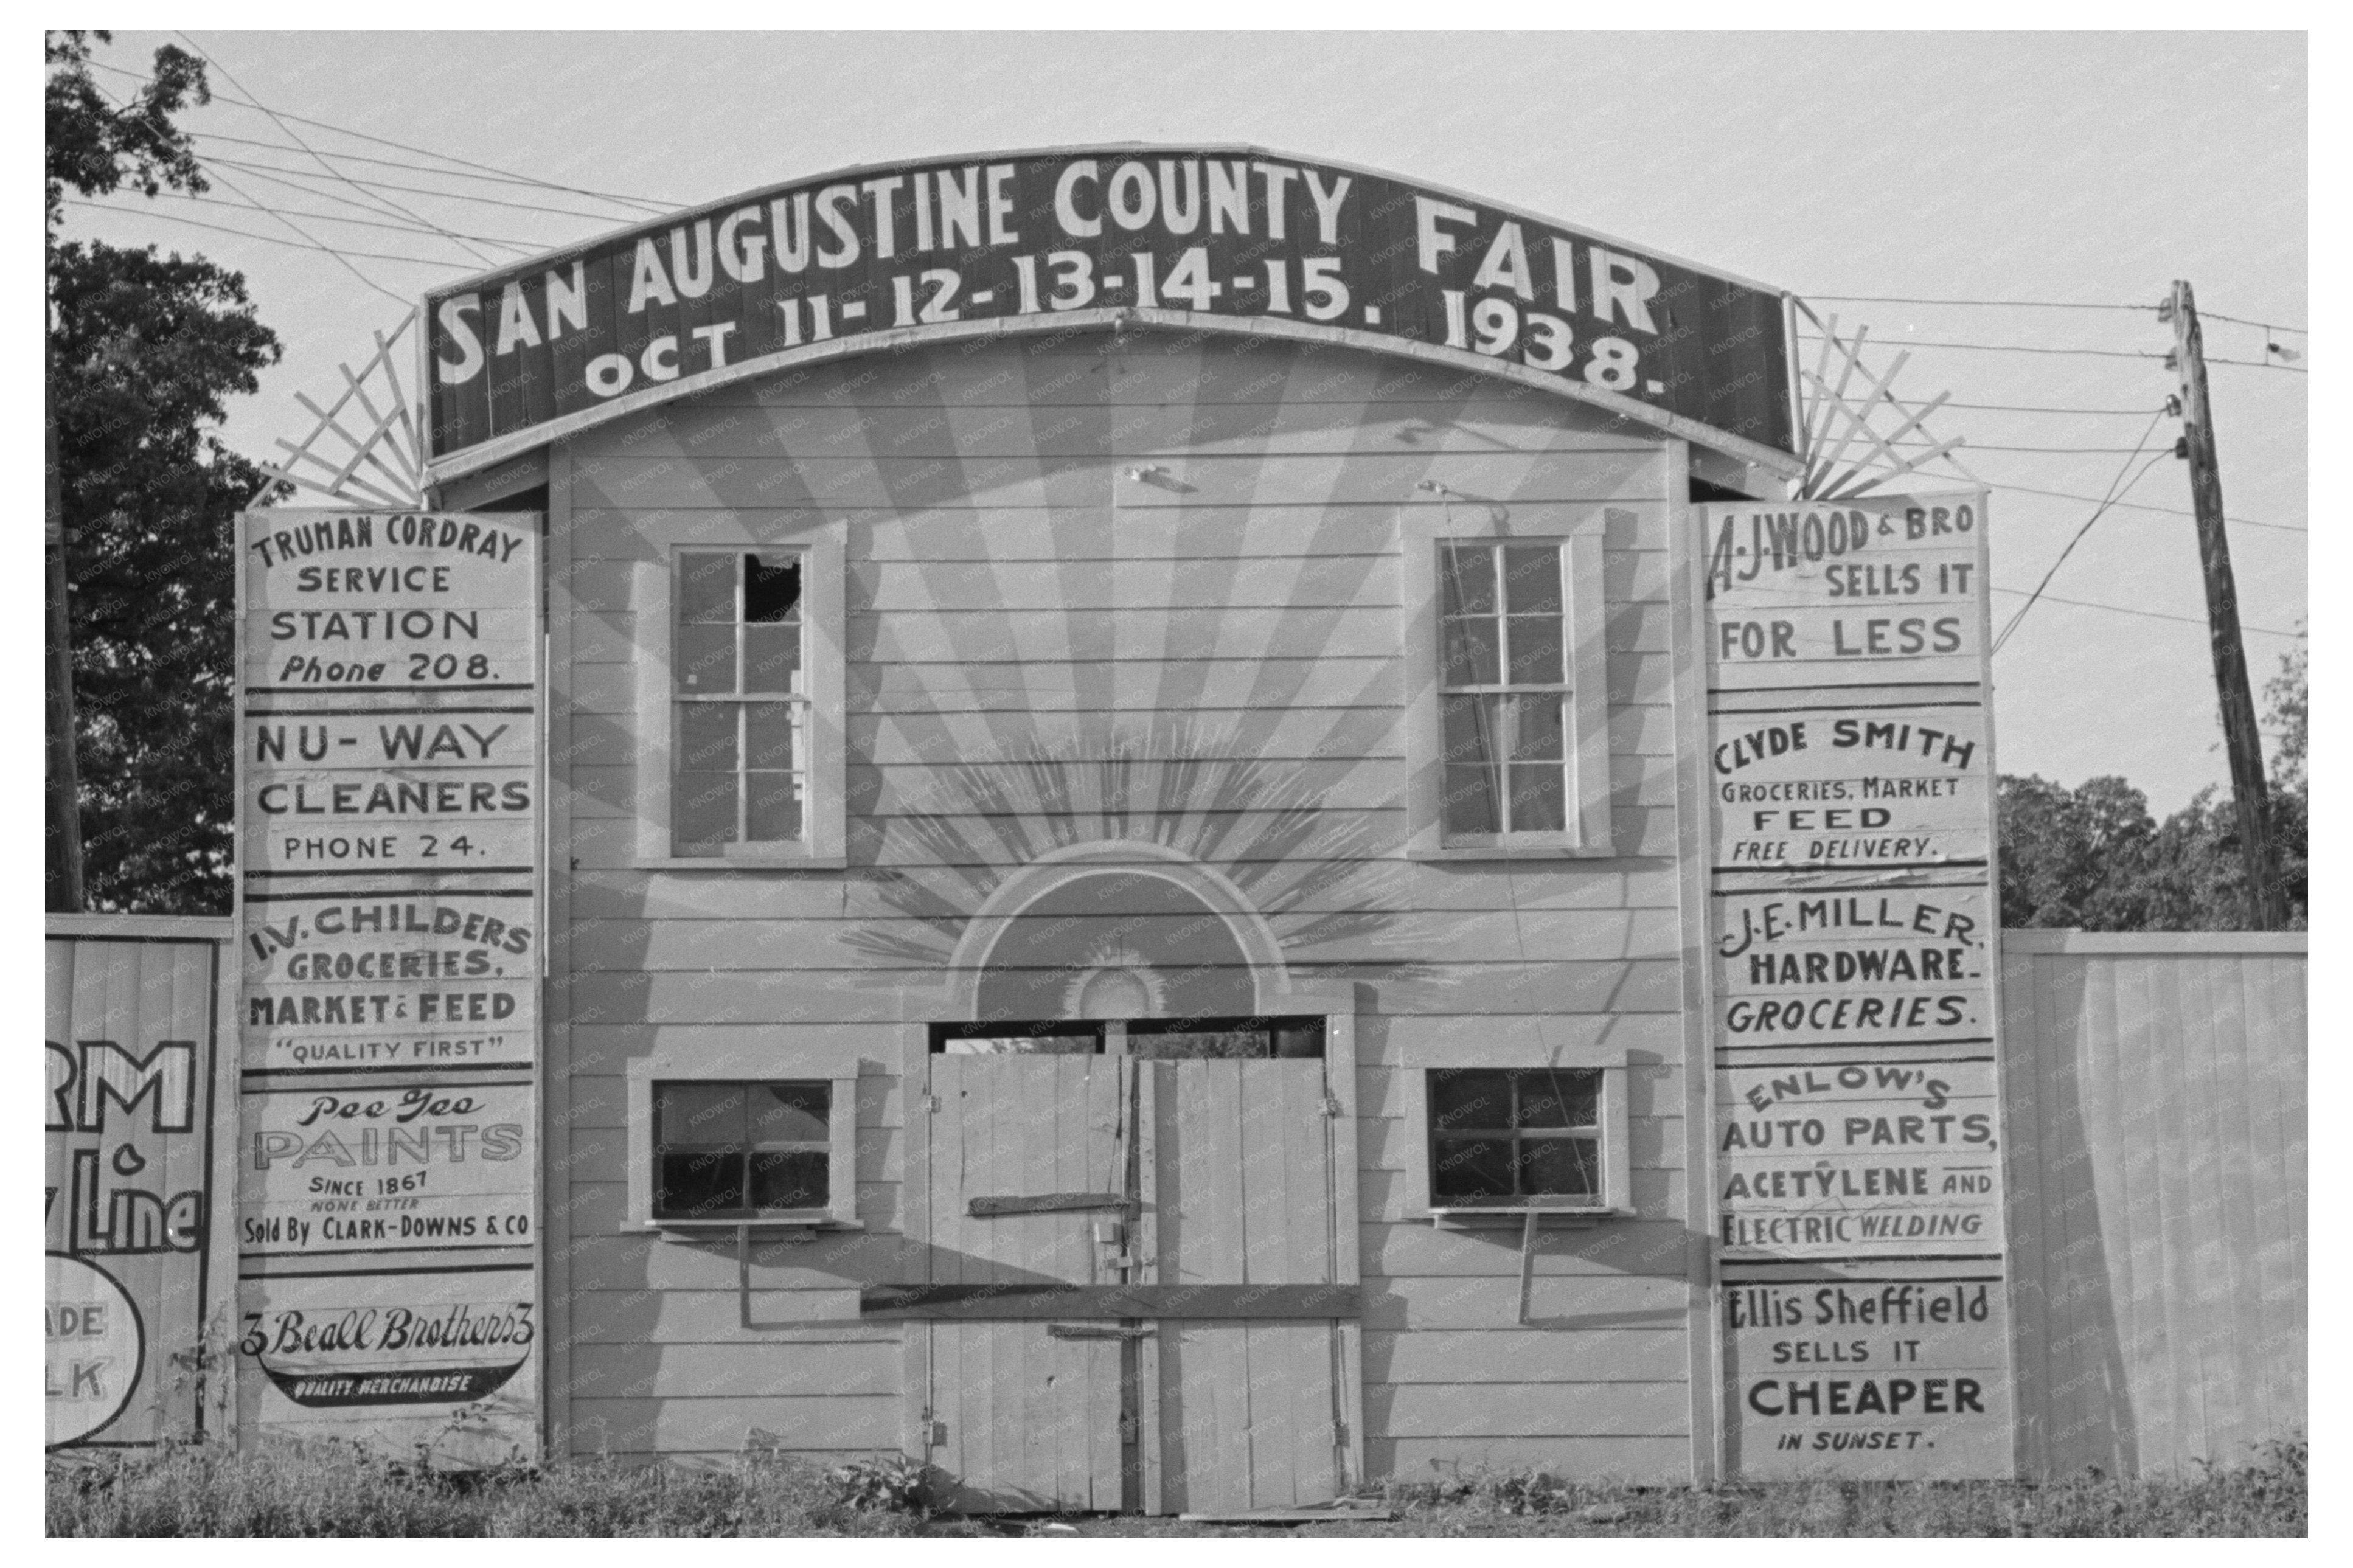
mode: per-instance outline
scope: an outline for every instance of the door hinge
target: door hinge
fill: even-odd
[[[925,1407],[920,1412],[919,1424],[923,1430],[924,1442],[931,1447],[945,1446],[946,1438],[946,1426],[944,1422],[935,1419],[935,1412],[930,1407]]]
[[[1324,1099],[1324,1113],[1328,1117],[1338,1119],[1344,1114],[1344,1108],[1335,1096],[1327,1091]]]
[[[926,1110],[930,1113],[938,1113],[944,1107],[942,1097],[935,1093],[927,1093],[924,1098]]]

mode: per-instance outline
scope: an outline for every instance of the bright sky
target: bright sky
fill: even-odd
[[[2162,356],[2173,340],[2151,310],[2179,277],[2196,288],[2210,358],[2284,364],[2266,342],[2305,354],[2306,336],[2217,319],[2307,326],[2306,73],[2301,34],[312,34],[203,32],[216,90],[280,110],[556,184],[679,206],[848,164],[967,152],[1104,142],[1244,142],[1447,184],[1795,290],[1879,344],[1970,343]],[[488,204],[337,184],[261,113],[220,102],[185,116],[226,205],[115,198],[121,215],[74,209],[68,232],[195,251],[242,270],[287,357],[230,418],[231,444],[264,458],[310,428],[295,393],[324,402],[403,306],[330,256],[166,221],[165,214],[296,241],[281,221],[235,204],[274,205],[334,247],[455,265],[353,258],[357,272],[402,299],[483,266],[448,238],[327,220],[324,214],[406,226],[394,203],[455,232],[550,248],[618,226],[641,209],[526,185],[465,182],[396,151],[296,123],[315,148],[393,161],[337,165],[357,179],[492,197]],[[1996,659],[1999,766],[2065,782],[2121,773],[2168,813],[2204,784],[2226,782],[2185,466],[2165,456],[2126,498],[2098,520]],[[1997,589],[2032,590],[2094,508],[2033,490],[2096,498],[2169,447],[2179,422],[2152,418],[2175,383],[2158,359],[1917,346],[1892,388],[1906,399],[2115,412],[2046,414],[1947,409],[1929,424],[1996,490],[1992,550]],[[2257,699],[2306,613],[2306,375],[2217,363],[2211,383],[2234,567]],[[2137,311],[1849,302],[1835,295],[2137,306]],[[122,30],[99,60],[142,73],[164,33]],[[1997,591],[1997,629],[2025,599]]]

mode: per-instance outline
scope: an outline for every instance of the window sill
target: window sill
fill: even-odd
[[[1635,1218],[1631,1209],[1610,1207],[1575,1207],[1524,1206],[1520,1207],[1437,1207],[1428,1210],[1425,1216],[1436,1226],[1461,1226],[1490,1224],[1523,1228],[1531,1214],[1546,1224],[1582,1227],[1595,1226],[1608,1220]]]
[[[1432,861],[1486,861],[1568,859],[1604,859],[1620,858],[1612,847],[1553,843],[1459,845],[1408,848],[1404,855],[1408,860]]]
[[[745,854],[731,856],[635,856],[629,862],[629,868],[668,870],[844,870],[848,865],[846,855]]]
[[[851,1231],[866,1229],[864,1221],[840,1218],[829,1213],[813,1212],[797,1215],[790,1214],[765,1215],[751,1219],[649,1219],[639,1222],[639,1228],[646,1231],[674,1232],[693,1236],[728,1235],[745,1227],[754,1230],[807,1230]]]

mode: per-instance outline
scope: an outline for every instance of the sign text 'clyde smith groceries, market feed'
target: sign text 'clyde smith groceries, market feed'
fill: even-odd
[[[667,383],[824,358],[883,336],[1036,329],[1121,309],[1304,326],[1485,357],[1641,414],[1670,415],[1778,453],[1792,449],[1782,298],[1772,291],[1513,211],[1375,174],[1239,149],[1111,149],[854,170],[761,191],[470,280],[426,297],[431,453],[438,459],[563,420],[576,424]]]

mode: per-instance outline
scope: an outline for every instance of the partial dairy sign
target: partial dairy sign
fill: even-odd
[[[524,1266],[440,1274],[297,1276],[250,1280],[239,1331],[240,1396],[258,1424],[274,1432],[341,1437],[406,1458],[423,1450],[438,1466],[472,1468],[535,1458],[538,1405],[536,1362],[539,1331],[532,1270]]]
[[[1721,1068],[1717,1073],[1719,1238],[1724,1257],[1810,1258],[1976,1255],[2000,1257],[2003,1243],[1996,1089],[1990,1059]]]
[[[1977,683],[1985,656],[1979,606],[1985,590],[1979,548],[1985,518],[1982,499],[1975,496],[1840,502],[1740,503],[1709,508],[1705,544],[1710,605],[1711,686],[1717,689],[1778,689],[1852,683]]]
[[[2004,1286],[1998,1270],[1931,1278],[1864,1277],[1791,1279],[1729,1284],[1720,1290],[1727,1401],[1727,1445],[1735,1471],[1751,1481],[1829,1477],[1889,1480],[2000,1479],[2010,1474],[2012,1435]]]
[[[248,1090],[244,1099],[238,1222],[242,1253],[248,1259],[413,1251],[470,1251],[529,1245],[533,1235],[532,1084],[528,1079],[445,1084],[393,1079],[351,1088],[306,1087]]]
[[[1718,869],[1816,871],[1853,868],[1915,868],[1984,864],[1987,854],[1988,788],[1985,711],[1975,703],[1885,704],[1859,695],[1817,707],[1716,711],[1711,716],[1711,804]]]
[[[54,1252],[46,1255],[45,1346],[46,1446],[53,1448],[90,1439],[107,1431],[131,1405],[146,1369],[146,1332],[135,1303],[117,1280],[89,1260]]]
[[[533,889],[527,887],[458,891],[430,889],[404,895],[282,896],[248,904],[245,952],[247,982],[240,1011],[243,1066],[247,1071],[410,1073],[426,1067],[476,1071],[529,1066],[534,1058],[539,994],[539,951]]]
[[[48,1254],[48,1443],[138,1444],[201,1431],[205,1415],[194,1381],[171,1376],[172,1359],[192,1353],[226,1294],[227,1247],[216,1240],[212,1141],[224,1094],[216,1005],[227,922],[204,922],[220,935],[162,934],[134,917],[108,935],[52,933],[46,942],[44,1250]],[[86,923],[77,917],[51,917],[60,926]]]
[[[1706,426],[1718,447],[1787,455],[1793,440],[1781,296],[1631,246],[1384,174],[1239,147],[1145,150],[1128,147],[873,167],[761,190],[437,290],[425,300],[432,457],[518,448],[656,397],[892,342],[1107,324],[1117,315],[1331,337],[1499,366],[1644,418]]]

